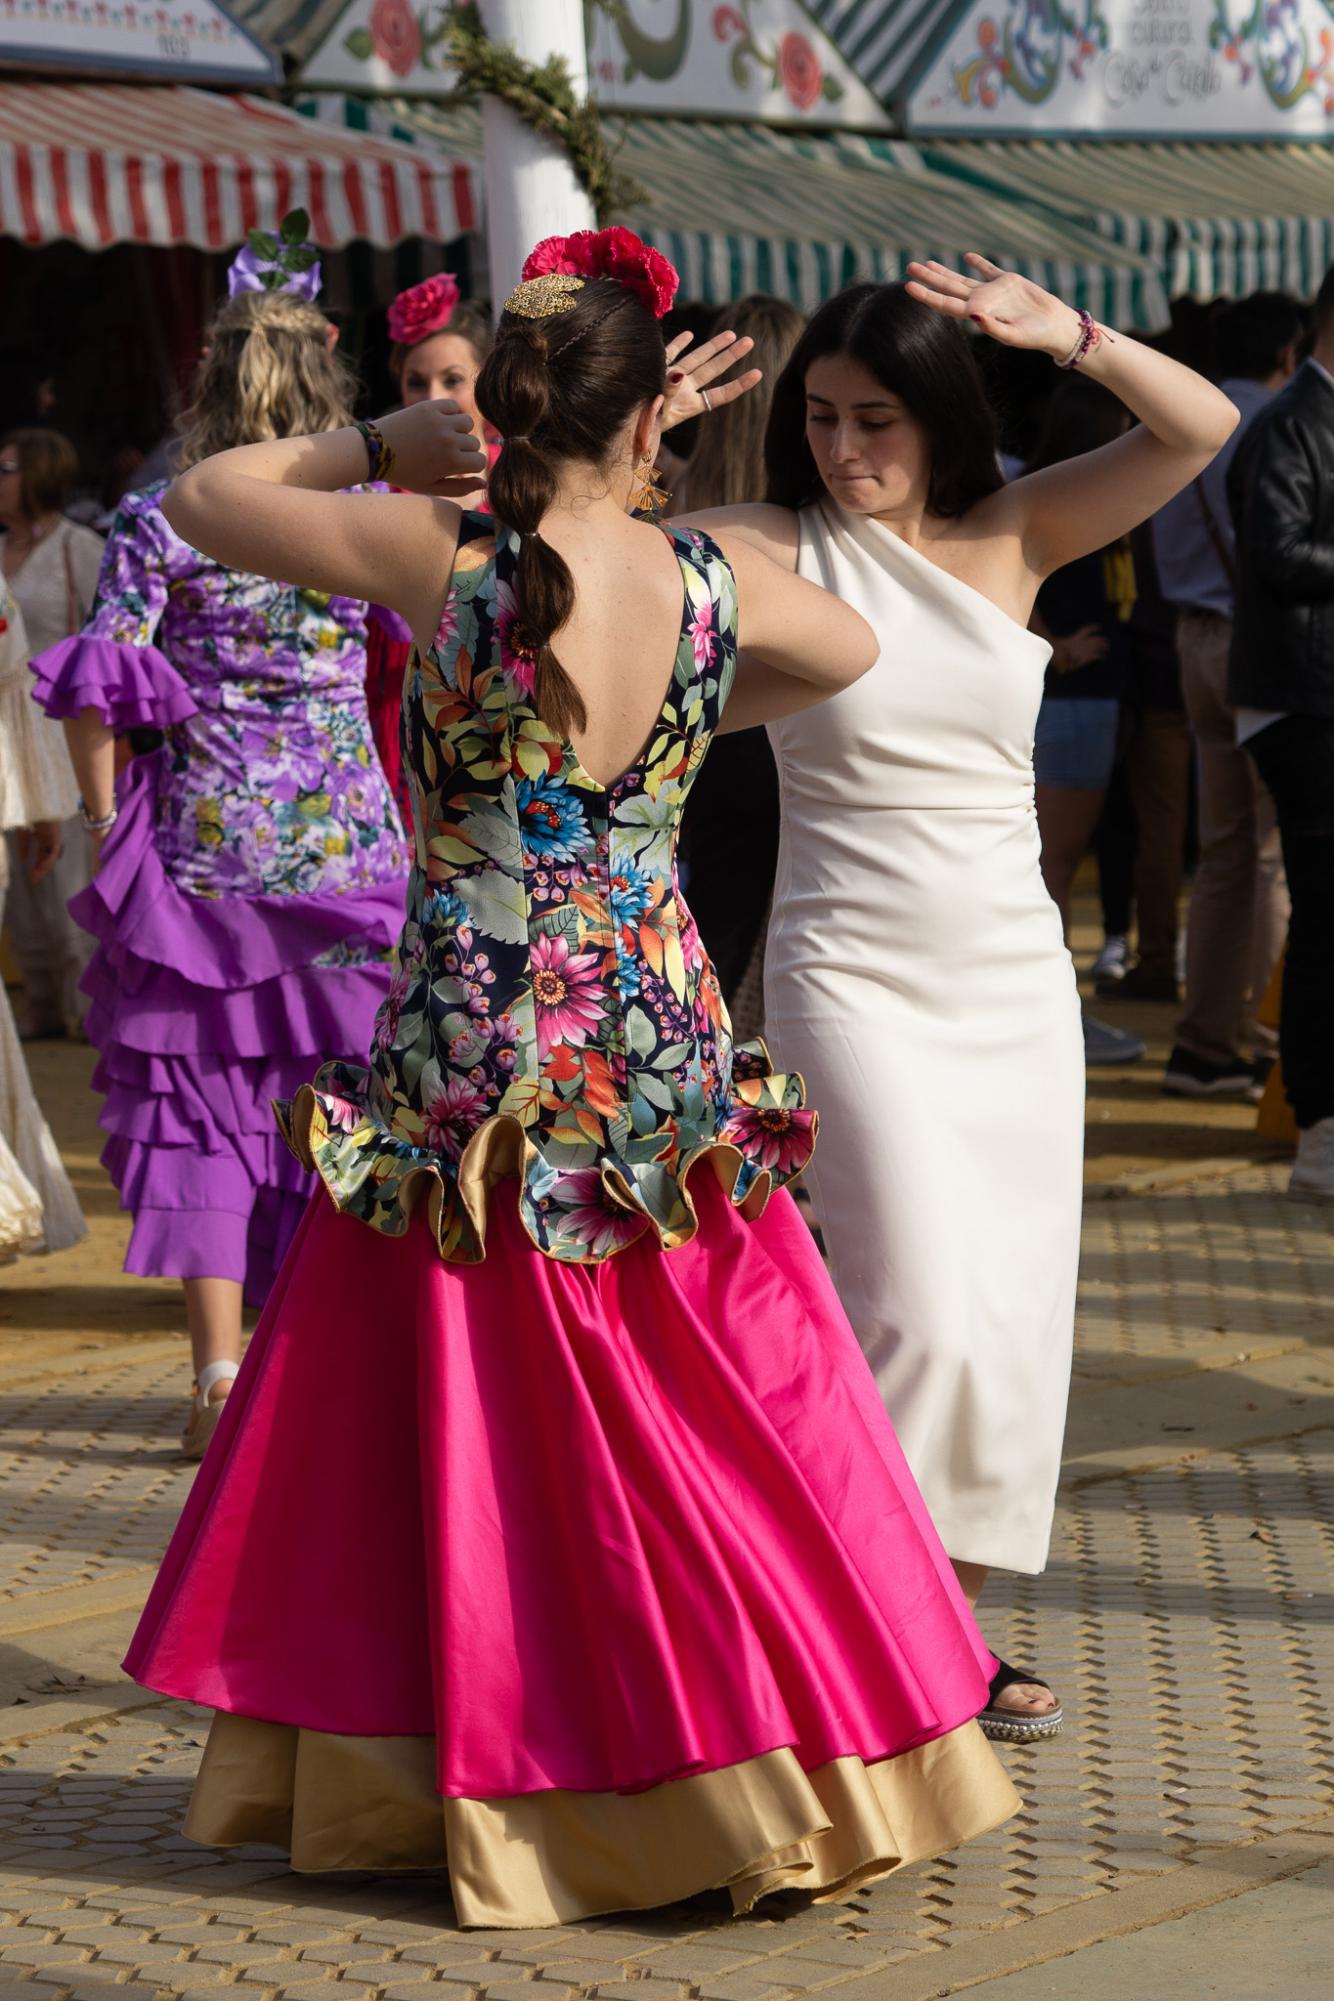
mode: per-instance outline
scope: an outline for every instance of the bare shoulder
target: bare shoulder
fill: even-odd
[[[1025,551],[1026,504],[1018,489],[1024,482],[1015,482],[984,498],[928,539],[921,550],[938,566],[989,599],[1020,624],[1028,623],[1038,580],[1028,564]]]
[[[690,512],[672,521],[672,527],[695,529],[714,539],[735,567],[737,547],[754,549],[784,570],[792,572],[796,569],[799,544],[798,516],[791,509],[763,503],[747,505]]]

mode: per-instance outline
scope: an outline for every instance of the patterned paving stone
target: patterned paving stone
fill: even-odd
[[[444,1885],[428,1879],[297,1878],[279,1856],[256,1850],[212,1857],[178,1832],[207,1727],[206,1713],[167,1703],[0,1739],[0,1990],[52,2001],[183,2001],[237,1988],[259,2001],[513,2001],[758,2001],[838,1990],[917,1959],[947,1968],[951,1949],[1154,1880],[1228,1845],[1290,1833],[1334,1808],[1334,1399],[1324,1378],[1334,1274],[1328,1217],[1281,1201],[1273,1173],[1260,1169],[1218,1185],[1090,1205],[1076,1387],[1081,1442],[1065,1489],[1049,1573],[1012,1582],[983,1600],[983,1627],[1005,1657],[1036,1664],[1063,1692],[1071,1722],[1053,1744],[1005,1753],[1025,1802],[1016,1821],[960,1854],[894,1877],[834,1907],[781,1899],[759,1916],[733,1922],[722,1898],[548,1932],[459,1934]],[[8,1390],[0,1368],[0,1618],[18,1619],[30,1684],[83,1599],[145,1578],[188,1489],[190,1474],[170,1457],[180,1394],[178,1361],[128,1349],[123,1363]]]

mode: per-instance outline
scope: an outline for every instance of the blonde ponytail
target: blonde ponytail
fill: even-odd
[[[316,306],[284,292],[244,292],[224,305],[209,329],[206,351],[196,377],[192,402],[181,421],[180,469],[239,445],[334,430],[350,422],[355,394],[355,377],[330,340],[331,325]]]

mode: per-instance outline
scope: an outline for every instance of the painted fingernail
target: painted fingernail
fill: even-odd
[[[671,370],[668,375],[669,382],[678,383],[684,379],[684,370]]]

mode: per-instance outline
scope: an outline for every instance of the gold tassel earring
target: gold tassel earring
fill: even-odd
[[[656,521],[660,519],[672,496],[658,477],[653,461],[647,455],[638,463],[636,485],[631,498],[630,510],[632,514]]]

